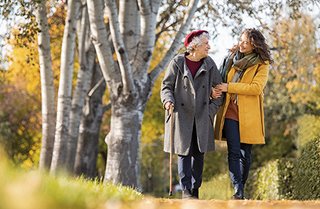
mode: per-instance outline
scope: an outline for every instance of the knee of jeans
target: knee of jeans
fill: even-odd
[[[228,154],[228,158],[231,159],[240,159],[241,156],[239,152],[233,151],[229,151]]]

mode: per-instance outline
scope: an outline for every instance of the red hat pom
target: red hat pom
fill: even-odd
[[[186,48],[190,43],[191,43],[193,38],[196,37],[200,36],[202,33],[208,33],[208,31],[204,30],[196,30],[191,32],[185,37],[184,44]]]

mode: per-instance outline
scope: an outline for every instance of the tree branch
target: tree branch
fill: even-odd
[[[164,69],[165,67],[173,57],[176,52],[180,46],[181,40],[185,35],[186,31],[189,26],[191,22],[191,20],[197,9],[197,7],[199,0],[191,0],[190,3],[187,13],[181,25],[179,30],[168,51],[164,57],[160,62],[149,74],[152,84],[153,85],[155,81],[160,74]]]
[[[165,24],[163,24],[161,29],[156,35],[156,43],[162,33],[168,31],[170,27],[174,28],[175,26],[176,25],[180,23],[183,19],[184,18],[180,18],[178,19],[170,24],[171,25],[165,26]]]
[[[135,88],[133,82],[132,70],[129,61],[127,51],[124,44],[122,36],[120,32],[119,22],[118,17],[116,2],[113,0],[106,0],[105,2],[106,6],[106,10],[110,21],[110,30],[115,50],[119,63],[123,86],[123,92],[125,95],[129,95],[135,91]]]
[[[115,68],[114,63],[113,57],[111,51],[111,47],[108,40],[108,36],[105,24],[103,18],[103,4],[102,0],[87,0],[88,9],[92,39],[97,53],[97,55],[102,72],[108,86],[111,92],[112,90],[116,97],[117,95],[117,91],[121,82],[120,78],[120,74],[117,68]]]
[[[137,54],[134,62],[134,66],[138,69],[141,70],[141,75],[144,75],[144,72],[148,69],[154,47],[155,39],[155,33],[154,33],[156,25],[156,21],[155,21],[160,4],[160,0],[138,0],[139,10],[140,8],[141,20],[141,28],[140,45],[139,43]]]

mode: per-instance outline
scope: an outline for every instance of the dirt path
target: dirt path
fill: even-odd
[[[320,209],[320,201],[264,201],[242,200],[243,201],[235,200],[226,201],[218,200],[194,200],[190,201],[176,200],[164,200],[158,202],[158,207],[154,208],[169,209],[173,208],[186,209],[243,209]]]
[[[181,200],[163,199],[159,199],[147,198],[141,201],[130,205],[125,206],[123,205],[121,206],[115,203],[107,203],[105,208],[116,209],[127,209],[131,208],[138,209],[320,209],[320,201],[267,201],[245,200],[232,200],[228,201],[216,200]]]

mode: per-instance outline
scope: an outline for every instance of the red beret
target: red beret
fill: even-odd
[[[204,30],[197,30],[190,32],[185,38],[184,43],[185,47],[187,47],[194,37],[200,36],[202,33],[208,33],[208,31]]]

